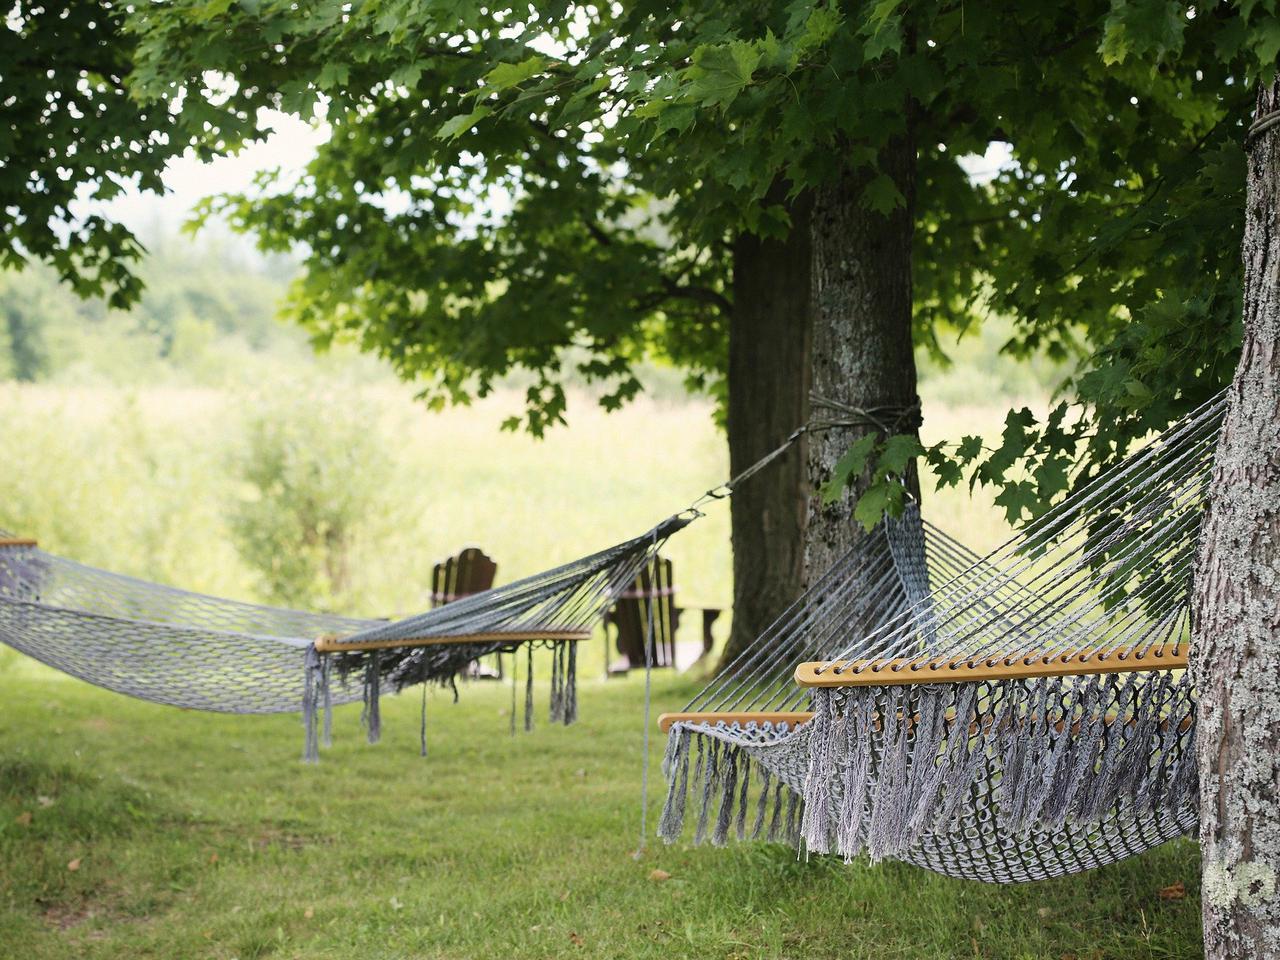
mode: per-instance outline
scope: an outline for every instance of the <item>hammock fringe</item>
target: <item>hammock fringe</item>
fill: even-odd
[[[872,862],[905,856],[923,837],[962,828],[976,791],[990,790],[998,828],[1015,838],[1063,831],[1069,824],[1095,822],[1115,811],[1134,819],[1156,814],[1173,814],[1195,803],[1194,750],[1191,700],[1177,695],[1185,678],[1109,674],[1071,678],[902,686],[816,689],[813,693],[814,718],[809,728],[810,761],[804,794],[803,845],[811,853],[837,853],[849,861],[865,852]]]
[[[658,836],[668,844],[675,842],[683,833],[691,788],[697,810],[693,842],[698,846],[709,840],[713,846],[724,846],[730,838],[795,843],[799,837],[801,813],[795,791],[785,790],[783,782],[754,758],[749,747],[721,740],[694,725],[678,723],[672,727],[662,765],[668,788],[658,826]]]

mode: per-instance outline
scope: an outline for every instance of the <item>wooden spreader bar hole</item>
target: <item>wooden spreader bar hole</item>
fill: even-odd
[[[721,723],[743,727],[753,722],[759,725],[771,722],[775,727],[782,723],[786,723],[793,729],[813,719],[813,713],[800,711],[790,712],[731,712],[678,712],[661,714],[658,719],[658,725],[663,733],[668,733],[675,723],[684,722],[714,725]]]
[[[344,642],[340,637],[328,636],[318,638],[314,643],[315,650],[320,653],[358,652],[385,649],[410,648],[449,644],[467,644],[500,642],[559,641],[577,642],[591,640],[591,632],[558,630],[526,630],[528,631],[489,632],[353,642]]]
[[[17,548],[33,548],[38,546],[37,540],[25,538],[0,538],[0,548],[10,547]]]
[[[1162,670],[1186,669],[1188,645],[1182,644],[1175,650],[1171,644],[1138,653],[1127,648],[1111,649],[1086,649],[1047,657],[1033,654],[1012,654],[997,658],[995,663],[975,658],[960,658],[944,662],[930,661],[926,658],[848,661],[819,661],[802,663],[795,670],[795,680],[798,685],[808,687],[883,686],[985,681]]]

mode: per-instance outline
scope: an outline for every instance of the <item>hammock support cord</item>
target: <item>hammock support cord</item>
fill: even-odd
[[[658,834],[671,842],[690,820],[695,841],[778,836],[810,852],[898,859],[951,875],[1004,883],[1072,873],[1132,855],[1195,829],[1194,694],[1185,668],[1195,542],[1224,405],[1221,395],[1067,498],[986,557],[979,558],[923,520],[914,504],[867,534],[725,671],[680,712],[661,721],[669,737],[663,768],[669,785]]]

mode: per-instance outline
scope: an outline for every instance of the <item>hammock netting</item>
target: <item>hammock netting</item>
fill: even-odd
[[[675,717],[664,763],[669,789],[658,832],[670,842],[691,822],[694,842],[750,838],[785,840],[811,852],[898,859],[953,876],[999,882],[1034,880],[1081,871],[1139,853],[1194,829],[1197,821],[1193,689],[1185,665],[1195,544],[1225,400],[1220,396],[1066,499],[985,558],[979,558],[926,522],[913,506],[865,536],[752,646]]]
[[[315,760],[321,710],[327,740],[331,706],[362,699],[371,741],[379,736],[379,695],[421,683],[451,684],[480,657],[543,645],[553,648],[551,719],[567,723],[576,718],[575,650],[617,596],[627,588],[669,535],[688,520],[673,518],[639,537],[549,571],[398,621],[356,619],[248,604],[185,591],[89,567],[48,553],[0,529],[0,578],[0,641],[64,673],[117,692],[161,704],[228,713],[303,712],[307,722],[305,756]],[[526,696],[532,697],[532,656]]]

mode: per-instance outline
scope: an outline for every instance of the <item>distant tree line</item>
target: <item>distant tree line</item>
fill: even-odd
[[[236,337],[248,349],[262,351],[285,339],[301,341],[300,332],[284,327],[276,318],[290,269],[284,262],[249,263],[215,247],[169,240],[155,243],[139,270],[146,289],[127,309],[113,308],[104,297],[80,298],[50,269],[34,266],[21,271],[0,271],[0,380],[35,382],[52,378],[86,358],[99,369],[115,360],[132,367],[145,358],[180,368],[192,360],[191,352],[213,340]],[[86,343],[102,344],[104,340],[113,345],[106,356],[85,357]]]

